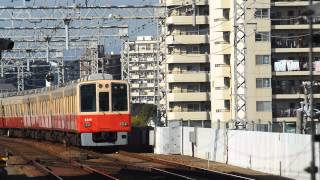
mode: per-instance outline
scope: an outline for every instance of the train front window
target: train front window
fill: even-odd
[[[107,92],[100,92],[99,95],[99,111],[109,111],[109,93]]]
[[[81,112],[95,112],[96,110],[96,85],[94,84],[88,84],[84,85],[81,85],[80,90],[80,96],[81,108]]]
[[[128,102],[127,89],[127,85],[125,84],[116,83],[112,83],[112,111],[128,111]]]

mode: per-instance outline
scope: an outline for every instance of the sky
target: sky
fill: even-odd
[[[1,0],[0,6],[23,6],[25,2],[26,6],[61,6],[66,5],[70,6],[74,4],[79,4],[83,5],[87,4],[88,6],[93,5],[102,5],[100,6],[109,5],[144,5],[157,4],[158,0],[26,0],[26,2],[23,0]],[[132,20],[124,22],[115,22],[105,25],[120,25],[129,24],[129,36],[131,40],[135,40],[136,36],[143,35],[155,35],[156,22],[152,20]],[[118,53],[120,50],[120,43],[119,38],[107,38],[103,41],[105,41],[105,48],[107,52],[113,52]],[[3,24],[3,22],[0,22],[0,27],[8,26],[8,24]],[[17,25],[18,26],[21,24]]]

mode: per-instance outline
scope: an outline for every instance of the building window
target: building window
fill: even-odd
[[[226,87],[230,87],[230,78],[228,77],[224,77],[224,84]]]
[[[230,100],[224,100],[224,108],[228,110],[230,110]]]
[[[259,112],[271,112],[272,106],[271,101],[257,101],[256,104],[256,111]]]
[[[225,42],[230,43],[230,32],[226,31],[224,32],[223,33],[223,39]]]
[[[256,32],[255,37],[255,41],[270,41],[270,32]]]
[[[199,112],[200,111],[200,107],[199,104],[187,104],[187,112]]]
[[[229,20],[230,9],[223,9],[223,18],[227,20]]]
[[[257,8],[255,12],[255,18],[269,18],[269,9],[265,8]]]
[[[271,86],[271,79],[269,78],[257,78],[256,81],[256,88],[270,88]]]
[[[230,61],[231,55],[229,54],[224,54],[226,55],[222,55],[224,56],[223,59],[225,64],[230,65]]]
[[[268,55],[256,55],[256,64],[259,65],[266,64],[270,64],[270,56]]]

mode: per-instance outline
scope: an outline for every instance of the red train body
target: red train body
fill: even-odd
[[[100,146],[123,145],[127,144],[127,132],[131,130],[129,99],[129,92],[127,83],[123,81],[108,80],[109,79],[93,79],[88,78],[79,82],[68,85],[64,87],[35,90],[15,95],[6,95],[0,98],[0,130],[3,134],[26,137],[39,138],[61,141],[83,146]]]

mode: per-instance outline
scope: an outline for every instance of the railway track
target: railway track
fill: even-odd
[[[250,178],[224,173],[212,171],[205,169],[185,165],[174,162],[167,161],[133,153],[120,151],[120,153],[106,154],[87,149],[75,147],[68,147],[69,150],[79,152],[79,154],[86,154],[86,156],[91,157],[91,159],[69,158],[61,157],[57,150],[56,154],[54,154],[53,150],[49,151],[50,148],[45,146],[38,142],[22,139],[17,139],[11,138],[10,140],[0,137],[0,145],[5,144],[6,147],[20,150],[24,147],[28,147],[18,154],[46,174],[56,179],[71,179],[71,175],[63,174],[66,171],[78,172],[87,173],[75,177],[86,177],[85,179],[95,178],[96,179],[135,179],[178,179],[197,180],[220,179],[240,179],[251,180]],[[32,156],[32,153],[25,151],[30,148],[39,153],[37,156]],[[13,148],[11,144],[19,144],[20,147]],[[62,148],[60,144],[51,146],[59,146],[60,150]],[[36,146],[37,142],[40,145]]]
[[[118,178],[112,176],[98,169],[93,168],[86,165],[73,160],[72,161],[68,161],[52,155],[45,152],[40,149],[35,148],[23,143],[19,142],[12,141],[5,138],[1,138],[1,146],[5,147],[10,154],[20,157],[24,160],[26,165],[30,165],[33,166],[43,173],[46,177],[50,177],[52,179],[64,180],[67,179],[86,179],[90,178],[99,179],[104,179],[117,180]]]
[[[141,155],[137,153],[130,153],[125,151],[121,151],[115,155],[119,157],[112,157],[113,155],[106,155],[92,151],[88,150],[78,149],[89,154],[93,156],[99,157],[103,159],[107,159],[111,161],[115,161],[119,164],[136,166],[133,162],[129,163],[126,161],[122,161],[127,157],[140,160],[139,164],[141,164],[143,160],[145,163],[149,163],[148,167],[143,166],[139,167],[153,172],[166,175],[178,179],[211,179],[216,178],[214,179],[237,180],[255,180],[252,178],[250,178],[233,174],[215,171],[198,167],[182,164],[177,162],[169,161],[152,157]],[[160,168],[153,167],[155,164],[160,164],[164,166]],[[127,156],[122,158],[118,156]]]
[[[254,180],[254,179],[246,177],[233,174],[220,172],[202,168],[188,165],[183,164],[176,162],[170,161],[152,157],[144,156],[146,155],[141,155],[136,153],[132,153],[124,151],[120,151],[120,154],[126,156],[134,158],[138,158],[144,160],[154,162],[156,162],[170,166],[171,166],[183,169],[189,170],[189,173],[194,173],[205,174],[206,176],[210,176],[221,179],[230,179],[249,180]]]

